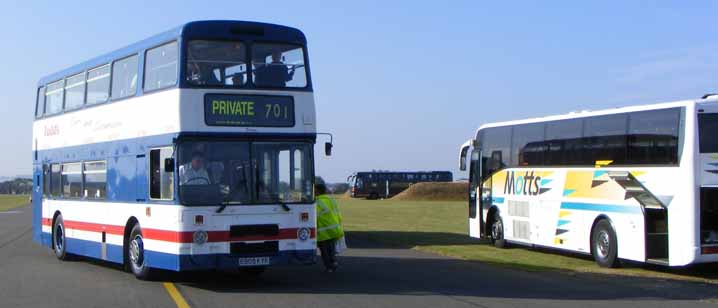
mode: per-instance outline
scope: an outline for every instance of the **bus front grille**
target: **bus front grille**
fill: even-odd
[[[268,242],[254,243],[248,243],[238,242],[230,244],[230,252],[232,256],[251,255],[274,256],[278,254],[279,248],[278,241],[266,241]]]
[[[262,236],[271,237],[279,235],[279,229],[278,225],[274,224],[267,224],[265,225],[235,225],[230,227],[230,237],[232,238],[253,237]]]

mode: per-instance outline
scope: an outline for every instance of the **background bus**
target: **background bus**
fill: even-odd
[[[389,198],[401,192],[414,183],[423,182],[453,182],[453,176],[451,172],[447,171],[431,171],[409,172],[372,171],[370,172],[357,172],[349,176],[347,180],[349,184],[350,193],[351,197],[375,199],[382,198]]]
[[[465,170],[469,158],[470,187],[469,214],[470,237],[490,237],[496,246],[503,247],[506,242],[559,248],[593,255],[600,266],[616,267],[621,259],[675,266],[718,260],[718,140],[715,136],[718,126],[718,98],[706,97],[700,100],[621,108],[603,111],[573,113],[567,115],[482,125],[474,138],[466,142],[460,149],[461,170]]]
[[[315,108],[304,34],[297,29],[271,24],[234,21],[201,21],[190,23],[46,77],[39,81],[33,135],[34,189],[33,198],[33,238],[52,249],[60,260],[72,254],[123,264],[139,278],[146,278],[152,268],[178,271],[223,268],[246,268],[256,273],[267,266],[278,264],[312,264],[315,258],[315,219],[313,185],[314,178]]]

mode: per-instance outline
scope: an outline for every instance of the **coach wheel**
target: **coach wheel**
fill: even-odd
[[[500,248],[506,248],[506,242],[504,238],[504,228],[502,219],[498,213],[496,213],[492,221],[491,230],[491,240],[495,247]]]
[[[380,199],[379,198],[379,197],[377,193],[371,193],[369,197],[369,199],[374,200]]]
[[[601,220],[593,227],[591,244],[593,257],[600,267],[615,268],[620,266],[620,262],[617,256],[617,239],[616,234],[611,225],[607,220]]]
[[[146,264],[144,247],[142,234],[139,224],[135,224],[131,232],[127,247],[128,262],[130,263],[130,268],[132,272],[138,279],[145,280],[149,279],[150,273],[150,267]]]
[[[66,236],[63,218],[62,219],[62,215],[58,215],[55,221],[53,228],[52,236],[53,242],[54,252],[56,256],[59,260],[68,260],[68,255],[66,251]]]

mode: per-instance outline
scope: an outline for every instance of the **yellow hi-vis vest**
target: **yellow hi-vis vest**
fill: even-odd
[[[317,240],[319,242],[332,239],[338,239],[344,236],[342,225],[342,218],[335,200],[326,195],[321,195],[316,198],[317,226]]]

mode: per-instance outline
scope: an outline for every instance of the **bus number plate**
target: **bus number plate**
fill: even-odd
[[[271,259],[270,257],[251,257],[249,258],[239,258],[239,266],[253,266],[270,265]]]
[[[234,95],[226,94],[206,94],[204,100],[204,109],[205,123],[209,126],[230,126],[253,127],[293,127],[295,123],[293,97],[289,96]]]

